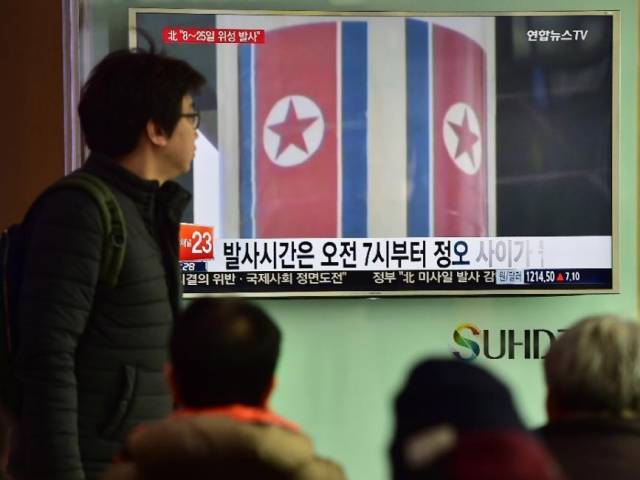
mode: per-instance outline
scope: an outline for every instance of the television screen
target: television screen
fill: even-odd
[[[207,79],[208,85],[195,96],[201,117],[192,171],[178,180],[193,193],[193,202],[185,213],[180,238],[182,279],[186,295],[242,294],[258,296],[484,294],[515,293],[617,293],[616,203],[617,141],[617,12],[534,12],[494,16],[387,12],[315,12],[130,9],[131,46],[159,48],[194,65]]]

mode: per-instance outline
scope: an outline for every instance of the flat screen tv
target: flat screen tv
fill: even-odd
[[[614,293],[618,292],[617,247],[618,12],[605,11],[571,12],[527,12],[493,15],[468,13],[255,11],[130,9],[130,45],[142,48],[154,47],[192,63],[209,82],[195,97],[202,117],[192,171],[178,180],[194,194],[180,233],[182,280],[187,296],[240,294],[254,296],[331,296]]]

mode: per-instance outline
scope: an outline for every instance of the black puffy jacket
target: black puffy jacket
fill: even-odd
[[[104,231],[98,207],[88,194],[80,190],[59,190],[49,195],[26,220],[28,242],[25,272],[19,307],[19,345],[15,363],[23,395],[10,468],[17,479],[77,480],[98,478],[121,447],[128,431],[138,423],[167,416],[171,409],[171,400],[163,379],[163,365],[167,358],[167,345],[171,327],[179,308],[180,294],[177,252],[179,220],[190,195],[174,182],[165,182],[161,187],[158,182],[142,180],[108,158],[92,155],[83,169],[103,179],[111,188],[123,211],[128,236],[124,261],[117,286],[113,289],[98,282]]]

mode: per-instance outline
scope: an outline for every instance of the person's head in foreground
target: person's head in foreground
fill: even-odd
[[[525,430],[506,385],[486,371],[470,363],[457,360],[432,359],[420,362],[413,369],[395,401],[395,430],[390,451],[393,480],[443,479],[464,480],[478,479],[541,480],[562,478],[558,468],[540,443]]]
[[[626,320],[614,315],[600,315],[585,318],[564,332],[551,346],[544,360],[545,376],[548,390],[547,397],[547,410],[550,421],[589,417],[607,417],[636,419],[640,418],[640,324],[634,321]]]
[[[544,361],[547,390],[548,423],[536,431],[559,462],[567,476],[572,479],[599,478],[622,480],[634,480],[640,478],[640,369],[640,326],[637,322],[624,319],[615,315],[607,314],[584,318],[565,331],[550,347]]]
[[[201,299],[193,302],[175,324],[170,343],[170,363],[166,373],[179,409],[171,418],[147,425],[130,435],[122,463],[113,466],[104,480],[200,480],[206,478],[246,480],[345,480],[344,472],[337,464],[317,456],[310,439],[294,424],[270,411],[267,405],[274,383],[274,374],[280,351],[281,334],[279,328],[261,308],[247,301],[231,299]]]
[[[281,335],[279,328],[261,308],[247,301],[227,299],[204,299],[193,302],[174,326],[170,344],[171,364],[169,368],[170,381],[178,404],[186,408],[198,409],[236,404],[265,408],[274,383],[274,375],[280,351]]]

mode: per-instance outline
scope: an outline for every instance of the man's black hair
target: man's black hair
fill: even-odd
[[[168,136],[172,134],[180,117],[183,97],[188,94],[196,92],[205,82],[204,77],[186,62],[158,53],[136,49],[114,51],[96,65],[82,89],[78,110],[84,138],[91,151],[114,157],[125,155],[134,149],[148,121],[152,120],[158,124]]]
[[[259,307],[246,301],[237,299],[198,299],[193,302],[175,323],[170,343],[170,352],[177,386],[182,402],[186,407],[199,408],[226,405],[235,403],[254,406],[260,406],[271,384],[279,354],[281,335],[280,330],[268,315]]]

